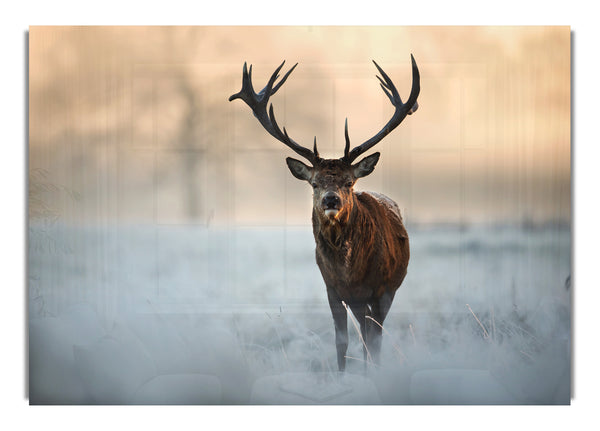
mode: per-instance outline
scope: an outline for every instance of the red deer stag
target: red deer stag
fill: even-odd
[[[267,132],[310,162],[312,167],[292,158],[286,159],[290,171],[296,178],[307,181],[313,188],[312,224],[316,247],[316,260],[326,285],[328,298],[334,322],[338,365],[340,372],[345,369],[348,338],[346,305],[350,308],[360,325],[365,361],[371,360],[378,364],[381,344],[382,326],[397,290],[405,278],[409,259],[409,241],[397,204],[386,196],[370,192],[354,192],[353,187],[357,179],[372,173],[380,155],[379,151],[353,164],[355,159],[378,143],[418,107],[417,100],[420,90],[420,75],[415,61],[411,54],[412,70],[412,89],[407,102],[403,103],[392,81],[382,69],[374,62],[383,79],[377,75],[383,90],[396,110],[391,118],[377,134],[360,145],[350,150],[347,119],[345,125],[345,155],[339,159],[324,159],[319,156],[315,138],[313,151],[300,145],[289,137],[285,127],[281,130],[275,119],[272,103],[267,110],[268,99],[280,88],[297,65],[293,66],[275,86],[278,75],[285,61],[277,68],[264,88],[257,94],[252,87],[252,66],[248,69],[244,63],[241,91],[231,96],[228,100],[242,99],[252,110],[255,116]]]

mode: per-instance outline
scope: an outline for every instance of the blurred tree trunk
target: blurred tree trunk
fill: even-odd
[[[199,113],[201,109],[199,97],[191,84],[186,63],[183,67],[177,69],[178,88],[186,104],[181,121],[178,147],[183,149],[181,177],[182,192],[188,220],[195,221],[203,216],[202,201],[200,182],[200,161],[204,154],[196,132]],[[187,29],[181,29],[183,34],[172,28],[166,28],[166,37],[168,41],[168,57],[174,64],[181,56],[179,51],[181,46],[189,46],[190,40],[195,38],[195,34]],[[185,42],[180,44],[180,37]]]
[[[185,150],[183,159],[182,174],[182,183],[184,187],[183,191],[187,209],[187,215],[191,220],[195,220],[202,216],[202,200],[200,184],[200,157],[204,157],[200,149],[196,144],[196,120],[198,117],[198,108],[196,95],[184,75],[180,82],[180,89],[184,96],[186,103],[186,110],[182,120],[181,131],[180,135],[181,143]]]

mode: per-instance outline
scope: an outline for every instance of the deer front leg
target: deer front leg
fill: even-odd
[[[365,323],[366,327],[366,343],[370,353],[373,363],[380,366],[380,355],[382,335],[382,326],[379,326],[383,323],[375,316],[370,316],[370,318],[367,318]],[[371,320],[372,317],[375,320]]]
[[[348,344],[347,312],[340,299],[333,289],[327,288],[329,304],[334,322],[335,332],[335,340],[337,353],[338,371],[345,371],[346,355]]]

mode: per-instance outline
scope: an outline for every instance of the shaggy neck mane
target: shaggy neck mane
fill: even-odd
[[[313,211],[313,231],[318,248],[322,250],[322,255],[333,267],[346,268],[352,272],[348,274],[353,281],[359,282],[370,271],[369,267],[372,263],[373,259],[377,259],[377,270],[384,280],[388,280],[393,276],[399,260],[403,255],[400,243],[394,238],[401,237],[407,237],[399,218],[391,217],[387,210],[372,197],[366,193],[358,195],[354,193],[352,197],[353,202],[351,210],[346,214],[341,214],[338,222],[332,223],[317,215],[317,211]]]
[[[364,244],[365,240],[372,242],[374,238],[374,228],[372,219],[368,216],[366,207],[359,200],[355,192],[352,195],[352,204],[350,209],[343,208],[340,215],[332,223],[328,218],[314,210],[313,213],[313,226],[316,238],[322,238],[324,243],[334,250],[340,251],[345,247],[351,247],[356,242],[361,241],[365,247],[360,247],[369,249],[368,244]]]

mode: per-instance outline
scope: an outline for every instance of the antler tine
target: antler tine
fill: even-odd
[[[250,66],[248,71],[246,68],[246,61],[244,64],[244,78],[248,83],[251,90],[254,91],[252,84],[252,63]]]
[[[348,120],[346,117],[345,122],[345,143],[344,158],[348,159],[349,155],[350,147],[350,141],[348,131]]]
[[[276,89],[274,92],[273,89],[273,85],[275,81],[279,76],[278,74],[285,62],[285,59],[280,66],[276,68],[272,75],[271,76],[267,84],[258,94],[260,96],[265,97],[268,99],[271,95],[275,93]],[[280,86],[281,82],[280,81],[277,88]]]
[[[267,84],[258,94],[254,91],[252,83],[252,64],[249,69],[244,62],[242,81],[242,89],[238,92],[229,97],[230,101],[240,98],[251,108],[255,116],[268,133],[308,160],[314,165],[318,162],[319,158],[317,153],[299,145],[289,137],[284,127],[283,132],[279,127],[275,119],[272,102],[267,113],[267,105],[270,97],[275,94],[298,64],[297,62],[283,77],[276,85],[275,82],[279,76],[279,73],[286,61],[283,61],[281,65],[275,69]]]
[[[392,103],[397,102],[401,104],[401,99],[397,90],[393,83],[389,77],[377,63],[373,60],[374,65],[375,65],[380,73],[384,77],[382,78],[376,75],[376,78],[380,81],[380,85],[385,94],[386,94]],[[391,90],[391,95],[390,93],[388,90]]]
[[[287,79],[290,74],[291,74],[298,64],[297,62],[283,77],[279,82],[273,89],[272,93],[270,94],[275,94],[276,92],[283,84]],[[284,61],[280,67],[283,66]]]
[[[348,154],[346,150],[344,158],[350,163],[354,160],[361,154],[368,150],[378,143],[401,123],[407,115],[415,111],[418,107],[417,100],[420,90],[420,74],[415,59],[411,53],[412,75],[412,85],[410,95],[406,103],[402,103],[402,101],[397,90],[392,81],[379,65],[374,60],[373,62],[383,78],[377,76],[381,87],[388,98],[395,108],[395,111],[392,117],[380,131],[373,137],[353,149]],[[349,140],[347,138],[347,147]]]
[[[275,132],[276,133],[272,133],[267,129],[273,136],[289,147],[298,154],[304,157],[308,160],[314,165],[318,162],[318,154],[313,153],[310,149],[304,147],[298,144],[289,137],[285,128],[283,128],[283,134],[276,121],[273,109],[272,103],[269,108],[269,120],[271,125]]]

